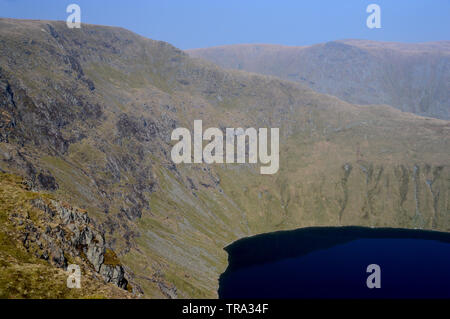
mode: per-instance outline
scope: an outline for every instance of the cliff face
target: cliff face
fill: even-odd
[[[404,111],[426,116],[450,120],[450,42],[446,41],[414,44],[390,43],[360,40],[344,40],[304,47],[291,47],[272,45],[237,45],[191,50],[186,51],[192,56],[205,59],[223,67],[276,76],[288,80],[299,82],[319,92],[334,95],[348,102],[358,104],[387,104]]]
[[[110,282],[123,289],[127,289],[127,282],[124,270],[113,251],[106,248],[103,234],[94,228],[86,212],[82,212],[67,205],[61,204],[53,200],[45,201],[42,199],[37,199],[32,202],[33,206],[48,214],[40,218],[41,225],[35,225],[32,220],[26,222],[24,231],[21,236],[22,241],[24,245],[28,250],[32,250],[36,256],[49,261],[54,265],[61,268],[67,268],[68,258],[84,257],[85,261],[90,264],[97,273],[101,274],[105,282]],[[15,216],[11,219],[14,224],[23,224],[23,216]],[[58,225],[53,229],[48,226],[52,223]]]
[[[0,272],[0,297],[5,298],[42,298],[71,297],[99,297],[130,298],[132,289],[125,277],[125,272],[113,250],[106,248],[104,237],[102,233],[96,229],[85,211],[74,208],[65,203],[61,203],[51,198],[51,195],[30,190],[26,182],[19,177],[2,173],[0,175],[1,226],[0,233],[2,265]],[[80,267],[82,289],[69,289],[66,285],[69,274],[66,270],[69,264],[75,264]]]
[[[52,201],[32,202],[50,217],[53,213],[67,229],[66,216],[76,221],[85,217],[54,203],[64,201],[88,211],[89,219],[105,231],[104,242],[94,230],[76,233],[63,243],[80,243],[80,249],[74,247],[73,254],[85,255],[95,272],[105,280],[123,286],[119,260],[132,287],[138,291],[140,286],[145,297],[217,297],[218,276],[226,267],[227,257],[223,247],[241,237],[263,232],[317,225],[353,225],[421,228],[450,231],[449,196],[449,140],[450,126],[448,121],[424,118],[385,106],[364,107],[349,104],[331,96],[319,94],[300,84],[240,71],[224,70],[210,63],[193,58],[166,43],[145,39],[123,29],[85,25],[80,29],[68,29],[63,22],[0,20],[0,170],[24,176],[31,188],[51,193]],[[172,130],[178,127],[192,128],[195,119],[201,119],[204,127],[280,127],[280,171],[274,175],[260,176],[258,165],[237,165],[173,164],[170,157]],[[53,234],[47,252],[49,262],[61,266],[65,261],[51,245],[58,235]],[[37,232],[40,239],[46,232],[43,228]]]

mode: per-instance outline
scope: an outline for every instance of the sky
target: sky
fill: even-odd
[[[308,0],[177,0],[51,0],[0,0],[0,17],[28,19],[59,20],[65,21],[69,15],[65,10],[68,5],[74,3],[81,7],[81,22],[86,23],[124,27],[149,38],[166,41],[181,49],[197,48],[240,43],[265,43],[289,45],[307,45],[335,40],[352,38],[384,41],[415,42],[450,40],[450,0]],[[366,19],[371,14],[366,12],[367,5],[377,3],[381,9],[381,29],[369,29],[366,25]]]

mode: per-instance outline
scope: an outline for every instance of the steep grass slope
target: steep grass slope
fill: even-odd
[[[449,139],[450,125],[448,121],[424,118],[385,106],[366,107],[348,104],[334,97],[320,94],[300,84],[240,71],[225,70],[205,61],[195,59],[166,43],[147,39],[120,28],[83,25],[81,29],[68,29],[63,22],[27,21],[0,19],[0,170],[23,175],[34,188],[48,191],[56,198],[87,210],[92,218],[106,230],[106,239],[129,274],[135,289],[141,289],[146,298],[217,297],[218,276],[225,270],[227,261],[223,247],[241,237],[263,232],[315,225],[356,225],[422,228],[450,231],[449,196]],[[203,119],[203,127],[280,127],[280,171],[274,175],[260,175],[258,165],[173,164],[170,157],[172,130],[177,127],[192,128],[194,119]]]

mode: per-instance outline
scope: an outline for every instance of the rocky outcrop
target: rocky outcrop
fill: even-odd
[[[124,276],[124,271],[122,266],[120,265],[113,266],[111,265],[102,264],[100,267],[99,272],[105,280],[107,282],[111,282],[120,287],[121,288],[126,289],[127,287],[127,281]]]
[[[98,230],[85,211],[70,206],[51,199],[38,198],[32,201],[32,206],[45,213],[36,222],[31,218],[17,216],[17,225],[25,225],[21,234],[23,244],[28,251],[33,252],[35,256],[43,259],[60,268],[66,268],[69,263],[79,258],[85,262],[89,267],[102,276],[105,282],[112,283],[121,288],[126,289],[128,283],[124,269],[114,252],[106,246],[104,236],[102,232]]]

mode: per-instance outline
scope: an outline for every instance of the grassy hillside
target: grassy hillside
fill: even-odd
[[[450,120],[450,98],[450,41],[419,43],[379,42],[364,40],[343,40],[302,47],[294,47],[275,45],[236,45],[190,50],[186,51],[192,56],[205,59],[223,67],[270,75],[301,83],[319,92],[334,95],[350,103],[363,104],[387,104],[404,111],[426,116]]]
[[[218,276],[226,269],[227,257],[223,247],[236,239],[257,233],[315,225],[365,225],[450,230],[449,197],[449,151],[450,122],[442,120],[424,118],[385,106],[366,107],[349,104],[331,96],[319,94],[300,84],[234,70],[224,70],[213,64],[195,59],[166,43],[147,39],[120,28],[83,25],[81,29],[68,29],[63,22],[0,20],[0,170],[24,176],[33,188],[47,191],[58,200],[63,200],[88,211],[90,216],[106,230],[105,238],[146,298],[217,297]],[[258,165],[237,165],[173,164],[170,158],[172,130],[177,127],[192,128],[194,119],[203,119],[203,127],[280,127],[280,171],[274,175],[260,175]]]

